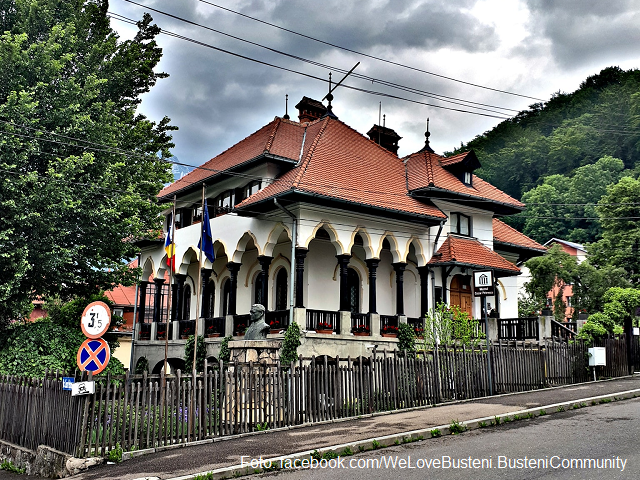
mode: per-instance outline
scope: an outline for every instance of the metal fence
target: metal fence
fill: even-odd
[[[487,347],[439,346],[410,357],[385,352],[357,358],[321,357],[301,358],[292,365],[241,363],[205,365],[205,371],[194,378],[179,371],[174,375],[108,376],[97,379],[95,394],[83,397],[71,397],[69,392],[62,391],[60,378],[30,379],[11,377],[0,377],[0,438],[32,449],[41,443],[77,456],[104,455],[118,444],[126,451],[181,443],[266,429],[355,416],[376,412],[428,405],[447,401],[483,397],[492,390],[494,394],[515,392],[586,381],[590,379],[587,350],[583,343],[548,340],[544,342],[499,341]],[[619,376],[627,373],[624,339],[608,339],[601,344],[607,349],[607,367],[598,373],[602,376]],[[491,376],[487,375],[488,355],[491,363]]]

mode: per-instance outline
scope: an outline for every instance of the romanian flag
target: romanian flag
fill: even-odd
[[[213,263],[215,259],[215,256],[213,244],[212,234],[210,226],[210,221],[209,217],[207,204],[207,200],[205,198],[203,210],[202,233],[201,237],[202,239],[202,251],[208,260]],[[200,244],[197,246],[200,247]]]
[[[174,245],[172,239],[172,232],[174,224],[173,219],[173,214],[171,220],[168,227],[166,239],[165,244],[165,249],[167,256],[167,266],[173,270],[175,270],[175,252]]]

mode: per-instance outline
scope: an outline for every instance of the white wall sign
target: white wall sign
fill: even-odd
[[[72,384],[72,396],[85,395],[93,394],[95,391],[95,381],[86,381],[84,382],[78,382]]]
[[[493,273],[490,269],[485,271],[473,271],[474,283],[474,297],[492,296],[495,294],[494,289]]]

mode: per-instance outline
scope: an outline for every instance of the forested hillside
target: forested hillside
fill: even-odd
[[[609,67],[598,74],[587,78],[574,93],[556,93],[547,103],[535,105],[463,145],[453,153],[474,149],[483,165],[477,174],[504,191],[528,204],[527,212],[510,220],[513,225],[539,241],[545,241],[554,236],[580,242],[590,242],[599,239],[602,233],[599,223],[588,219],[597,217],[594,205],[607,193],[607,187],[616,184],[622,177],[629,176],[636,178],[640,168],[640,70],[623,71],[617,67]]]

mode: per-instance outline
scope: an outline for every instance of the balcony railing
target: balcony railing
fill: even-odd
[[[167,327],[169,336],[168,338],[170,341],[173,337],[172,333],[173,331],[173,327],[172,323],[168,323],[168,328],[166,323],[158,323],[157,326],[156,336],[156,340],[166,340]]]
[[[537,340],[539,336],[539,323],[537,317],[526,317],[522,318],[502,319],[497,319],[498,325],[498,339],[513,340],[525,340],[532,339]]]
[[[371,334],[370,315],[367,313],[351,313],[351,331],[354,335],[361,336],[366,336]]]
[[[151,324],[149,323],[141,323],[139,329],[138,340],[150,340],[151,330]]]
[[[286,330],[289,325],[290,312],[288,309],[286,310],[266,311],[265,318],[267,324],[269,324],[272,330]]]
[[[384,335],[385,334],[397,334],[398,328],[398,316],[394,315],[380,315],[380,333]]]
[[[320,330],[332,330],[339,333],[340,331],[340,319],[339,312],[307,309],[306,312],[306,318],[307,330],[311,330],[315,331]]]
[[[249,314],[243,314],[241,315],[234,315],[233,326],[234,324],[233,333],[234,336],[243,335],[248,327],[250,323],[251,315]]]
[[[417,337],[422,337],[424,334],[424,319],[420,317],[407,317],[407,322],[413,329]]]
[[[179,332],[180,338],[185,339],[192,335],[195,335],[196,331],[196,320],[179,320]]]
[[[205,336],[225,336],[225,317],[210,317],[210,318],[204,318]]]
[[[552,337],[556,337],[566,339],[573,339],[575,335],[577,328],[577,322],[562,322],[562,323],[552,320],[551,325],[551,331]]]

